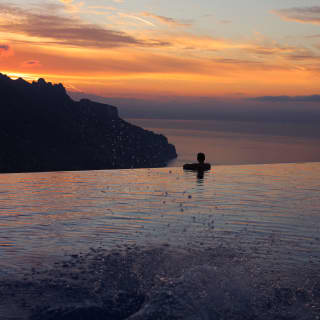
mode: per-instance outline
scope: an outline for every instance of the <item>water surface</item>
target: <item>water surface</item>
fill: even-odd
[[[320,254],[319,250],[320,206],[320,163],[291,164],[216,166],[202,177],[195,172],[185,172],[180,168],[14,174],[0,174],[0,318],[8,320],[54,320],[97,319],[140,320],[168,319],[293,320],[318,320],[320,312]]]
[[[201,179],[193,172],[185,172],[180,168],[70,172],[6,174],[0,176],[0,246],[1,258],[0,263],[2,272],[10,273],[31,265],[36,265],[50,259],[54,259],[65,254],[100,246],[109,247],[126,244],[148,245],[165,243],[182,247],[216,246],[220,243],[227,243],[232,246],[245,248],[264,258],[279,259],[287,264],[319,259],[320,232],[320,184],[320,163],[300,164],[247,165],[235,166],[216,166]]]

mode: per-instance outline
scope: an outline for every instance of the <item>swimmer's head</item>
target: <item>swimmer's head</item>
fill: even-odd
[[[203,153],[198,153],[197,155],[197,159],[199,163],[204,163],[205,159],[205,154]]]

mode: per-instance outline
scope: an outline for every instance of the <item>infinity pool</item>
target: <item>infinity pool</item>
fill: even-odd
[[[33,173],[21,174],[0,174],[0,265],[2,274],[6,274],[47,263],[71,253],[85,251],[91,248],[103,247],[112,248],[125,245],[171,245],[184,248],[216,247],[220,245],[225,245],[247,251],[256,256],[264,259],[279,260],[286,264],[305,262],[319,260],[320,230],[320,163],[298,164],[247,165],[235,166],[216,166],[202,177],[193,172],[185,172],[180,168],[71,172]]]

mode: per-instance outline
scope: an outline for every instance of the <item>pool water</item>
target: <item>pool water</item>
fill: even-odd
[[[187,172],[179,168],[13,174],[0,174],[0,319],[6,319],[83,319],[277,319],[320,319],[320,280],[319,276],[320,256],[320,182],[320,163],[285,164],[216,166],[202,176],[194,172]]]
[[[320,256],[318,248],[320,244],[320,163],[298,164],[247,165],[237,166],[216,166],[202,178],[195,173],[176,168],[74,172],[31,173],[21,174],[5,174],[0,176],[0,245],[1,259],[0,263],[2,272],[10,272],[66,253],[98,246],[111,247],[126,244],[168,244],[183,247],[215,246],[219,243],[227,243],[231,246],[239,246],[248,249],[265,258],[271,255],[286,262],[308,261]]]

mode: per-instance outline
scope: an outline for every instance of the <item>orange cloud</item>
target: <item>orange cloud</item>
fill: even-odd
[[[320,6],[313,6],[309,7],[295,7],[286,9],[274,10],[271,12],[277,15],[283,19],[288,21],[292,21],[300,23],[320,24]]]
[[[250,57],[253,49],[260,47],[252,44],[239,44],[237,48],[230,48],[221,41],[221,50],[208,55],[186,54],[181,43],[169,50],[155,50],[138,47],[120,47],[109,50],[77,48],[71,48],[67,50],[59,46],[36,46],[31,44],[15,42],[15,55],[0,62],[0,69],[4,72],[17,74],[23,72],[34,78],[44,77],[50,81],[62,82],[69,88],[75,87],[79,90],[100,95],[117,96],[167,96],[188,94],[194,96],[200,95],[204,96],[231,95],[235,92],[242,92],[249,96],[266,95],[305,95],[307,90],[308,94],[314,94],[318,92],[319,72],[316,59],[312,60],[307,64],[293,56],[297,51],[284,50],[280,47],[279,52],[270,45],[271,54],[262,54],[255,58]],[[38,61],[42,61],[37,69],[31,69],[32,65],[25,65],[25,61],[34,61],[35,51]],[[227,50],[239,50],[239,56],[228,57]],[[204,47],[209,38],[193,37]]]
[[[88,6],[88,9],[100,9],[110,11],[114,11],[118,10],[114,7],[110,6],[99,5],[96,5],[92,6]]]
[[[65,10],[68,12],[72,13],[76,13],[80,11],[81,7],[85,6],[84,5],[84,2],[73,3],[75,2],[72,0],[61,0],[59,1],[65,5]]]
[[[8,44],[1,44],[0,42],[0,57],[8,57],[12,55],[13,53],[13,52],[11,48]]]
[[[73,17],[67,17],[60,15],[56,12],[44,14],[35,13],[10,5],[4,4],[0,4],[0,10],[6,14],[1,16],[0,30],[7,33],[22,34],[32,37],[42,39],[42,42],[58,45],[62,45],[84,47],[109,48],[134,45],[137,46],[160,46],[166,43],[158,42],[153,40],[149,41],[147,39],[143,41],[123,32],[106,29],[98,25],[85,23],[78,19]]]
[[[26,60],[28,61],[24,61],[21,65],[22,67],[27,68],[37,68],[42,66],[40,62],[37,60]]]
[[[14,46],[14,54],[6,59],[0,59],[0,70],[16,76],[22,75],[29,79],[44,77],[49,81],[62,82],[70,89],[94,93],[100,95],[133,97],[138,96],[202,96],[233,95],[238,91],[250,96],[314,94],[318,92],[319,75],[318,58],[317,52],[308,48],[298,47],[278,43],[261,37],[251,41],[240,39],[235,40],[180,32],[175,27],[165,31],[154,28],[135,29],[134,33],[127,31],[115,31],[102,25],[88,23],[78,17],[61,12],[64,6],[53,6],[50,11],[41,10],[37,13],[11,5],[0,4],[0,36]],[[170,24],[178,22],[171,18],[159,16],[157,18],[149,15],[151,21],[162,19],[162,23]],[[6,44],[0,44],[0,56],[8,55],[12,48]]]

